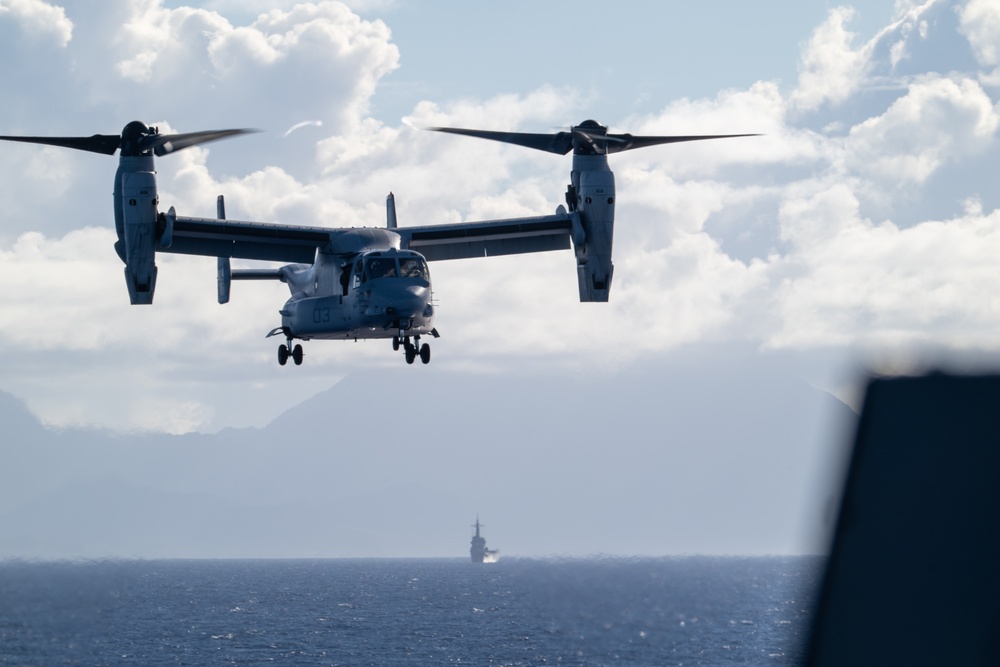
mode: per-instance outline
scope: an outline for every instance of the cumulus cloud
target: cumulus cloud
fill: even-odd
[[[858,14],[852,6],[842,6],[830,10],[826,21],[817,28],[804,48],[799,67],[799,79],[790,96],[790,104],[803,113],[815,112],[828,107],[837,107],[865,91],[905,86],[908,68],[917,67],[916,74],[927,73],[918,65],[925,59],[914,57],[918,54],[925,55],[928,49],[942,49],[936,56],[945,71],[935,70],[942,74],[947,73],[945,49],[952,48],[949,34],[950,24],[942,14],[949,4],[943,0],[897,2],[895,19],[864,43],[859,35],[848,29]]]
[[[31,37],[37,38],[52,39],[63,48],[72,40],[73,24],[67,17],[63,8],[40,0],[1,0],[0,5],[0,21],[7,20],[12,20],[18,23],[22,30]]]
[[[807,346],[862,344],[889,346],[949,342],[960,347],[995,346],[994,326],[1000,313],[1000,300],[982,287],[994,281],[995,252],[1000,251],[1000,210],[986,215],[973,211],[951,220],[925,222],[908,229],[900,229],[890,222],[875,224],[859,216],[857,201],[847,188],[840,187],[800,200],[789,201],[781,211],[789,226],[810,228],[814,236],[795,239],[800,251],[775,265],[774,270],[786,274],[778,285],[774,303],[778,326],[768,338],[768,346]]]
[[[855,91],[862,82],[868,64],[863,48],[855,48],[856,35],[847,29],[847,25],[856,14],[852,7],[839,7],[830,12],[826,21],[816,29],[804,51],[801,61],[798,86],[792,98],[796,105],[806,111],[815,109],[827,102],[837,103],[842,101]]]
[[[995,69],[980,74],[983,82],[993,86],[1000,86],[1000,6],[989,0],[970,0],[963,5],[956,8],[960,22],[960,31],[968,40],[974,55],[981,65]]]
[[[899,182],[923,183],[946,161],[969,157],[989,148],[1000,124],[1000,117],[991,100],[977,81],[969,79],[955,80],[935,74],[929,74],[913,82],[902,97],[894,101],[883,114],[868,119],[852,128],[845,146],[850,169],[855,173],[868,174],[890,187]]]
[[[246,103],[262,110],[258,98],[265,89],[270,100],[298,100],[295,112],[326,120],[336,129],[344,130],[363,113],[378,81],[398,66],[399,51],[390,41],[389,29],[382,21],[364,21],[340,2],[300,3],[287,10],[272,9],[247,26],[236,26],[214,11],[184,7],[170,9],[155,1],[130,5],[130,14],[118,32],[113,44],[118,75],[135,83],[165,86],[191,93],[214,91],[213,96],[228,101],[227,108]]]
[[[1000,64],[1000,6],[989,0],[970,0],[962,6],[956,8],[960,18],[961,30],[969,41],[975,56],[982,65],[993,66]]]

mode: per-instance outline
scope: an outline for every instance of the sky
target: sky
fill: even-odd
[[[430,125],[546,133],[594,117],[615,131],[637,134],[758,133],[764,136],[650,148],[612,156],[618,191],[612,295],[608,304],[579,304],[572,251],[432,264],[438,331],[431,368],[407,367],[387,342],[308,342],[305,365],[278,367],[270,331],[288,290],[278,283],[236,283],[230,304],[217,304],[213,259],[162,255],[154,306],[130,306],[114,244],[111,198],[114,158],[32,145],[0,146],[0,345],[0,389],[19,397],[47,424],[180,434],[268,424],[283,412],[353,375],[382,370],[419,393],[422,373],[505,378],[517,375],[608,377],[696,355],[715,373],[735,355],[792,368],[803,380],[857,407],[860,369],[902,373],[939,359],[992,363],[1000,351],[1000,188],[1000,5],[990,0],[869,2],[862,6],[788,2],[620,3],[573,2],[425,4],[400,0],[342,2],[168,2],[164,0],[0,0],[0,135],[112,135],[134,118],[178,133],[245,126],[262,132],[180,152],[156,161],[161,206],[189,216],[213,216],[216,196],[224,193],[229,218],[326,226],[382,226],[387,193],[394,192],[401,226],[550,214],[563,200],[570,158],[421,130]]]
[[[701,3],[696,7],[623,3],[610,15],[599,4],[553,2],[498,9],[467,2],[429,8],[412,2],[307,3],[80,1],[65,7],[39,0],[1,0],[2,133],[77,135],[115,133],[132,118],[179,131],[251,126],[262,133],[178,153],[157,162],[161,202],[184,215],[213,215],[216,195],[226,194],[229,218],[331,226],[380,226],[387,192],[395,192],[401,224],[427,224],[551,213],[562,200],[570,159],[414,129],[442,125],[545,132],[593,117],[622,133],[763,133],[764,137],[653,148],[613,157],[619,193],[613,297],[607,306],[577,303],[572,252],[436,264],[432,269],[439,314],[434,366],[457,372],[499,372],[519,366],[606,371],[708,342],[749,345],[761,354],[814,351],[815,364],[802,366],[811,381],[849,399],[841,369],[860,357],[900,365],[914,346],[991,354],[998,348],[997,243],[998,11],[991,2],[875,2],[861,8],[775,1],[766,13],[739,3]],[[229,305],[215,303],[214,261],[163,255],[154,307],[130,307],[114,252],[110,196],[114,159],[49,147],[9,144],[0,149],[0,300],[0,340],[11,351],[0,363],[0,387],[23,398],[48,423],[181,432],[263,424],[351,372],[400,362],[378,343],[311,342],[303,368],[278,368],[272,341],[264,341],[288,292],[282,284],[238,284]]]

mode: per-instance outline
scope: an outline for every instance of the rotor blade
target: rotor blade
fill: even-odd
[[[100,135],[96,134],[89,137],[34,137],[0,136],[0,140],[57,146],[109,155],[113,155],[120,145],[120,135]]]
[[[762,136],[758,134],[697,135],[655,136],[635,136],[628,134],[610,134],[605,137],[594,136],[595,140],[606,140],[610,142],[607,146],[607,153],[613,153],[662,144],[685,142],[712,139],[754,136]]]
[[[573,149],[573,134],[568,132],[560,132],[552,134],[505,132],[441,127],[429,127],[428,130],[469,136],[518,145],[529,148],[564,155]]]
[[[143,150],[152,149],[156,156],[163,156],[186,148],[236,135],[258,132],[258,130],[250,129],[231,129],[227,130],[205,131],[198,132],[168,135],[151,135],[140,140],[140,144]]]

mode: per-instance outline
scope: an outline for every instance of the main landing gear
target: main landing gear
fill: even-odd
[[[392,344],[394,351],[398,351],[402,345],[404,352],[404,356],[407,364],[413,364],[418,355],[422,363],[427,365],[430,361],[431,355],[430,345],[426,343],[420,345],[420,336],[415,336],[412,343],[409,336],[403,336],[401,335],[394,338]]]
[[[303,361],[303,349],[301,344],[296,344],[293,349],[290,337],[285,344],[278,347],[278,359],[279,365],[283,366],[287,364],[289,357],[291,357],[295,365],[301,365]]]

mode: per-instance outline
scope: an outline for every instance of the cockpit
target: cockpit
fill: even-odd
[[[357,260],[354,267],[355,284],[362,284],[372,280],[388,278],[397,278],[418,279],[429,283],[430,277],[426,262],[423,257],[416,254],[397,254],[380,254],[363,257]]]

